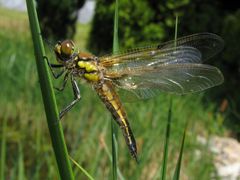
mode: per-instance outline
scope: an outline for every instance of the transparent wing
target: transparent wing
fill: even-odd
[[[170,41],[159,45],[140,48],[110,56],[104,56],[99,58],[99,62],[101,66],[105,67],[104,75],[106,79],[111,79],[119,89],[119,94],[129,101],[136,98],[132,95],[135,94],[138,99],[145,99],[153,97],[160,92],[164,91],[179,94],[183,94],[200,91],[204,90],[222,83],[223,81],[223,75],[217,68],[210,66],[201,64],[203,60],[209,59],[223,49],[223,42],[222,38],[214,34],[208,33],[200,33],[180,38],[175,41]]]
[[[222,74],[218,68],[208,65],[187,63],[188,64],[165,64],[157,66],[150,66],[140,67],[125,69],[116,73],[112,71],[105,74],[106,78],[111,79],[120,90],[121,94],[127,98],[131,101],[131,97],[129,96],[129,92],[135,94],[139,99],[146,99],[154,97],[158,93],[163,91],[178,94],[184,94],[201,91],[220,84],[222,83],[224,79]],[[125,96],[123,90],[127,90],[128,92],[125,92]]]
[[[101,57],[99,59],[100,64],[103,66],[117,71],[123,69],[127,67],[131,67],[146,66],[153,65],[153,66],[161,64],[184,63],[200,63],[204,60],[206,60],[210,58],[216,54],[223,49],[224,42],[222,38],[217,35],[210,33],[200,33],[180,38],[175,41],[171,41],[158,45],[151,46],[145,47],[129,50],[125,52],[114,55],[110,55]]]

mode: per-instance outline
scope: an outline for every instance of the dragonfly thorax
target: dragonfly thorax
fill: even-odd
[[[89,61],[81,60],[79,61],[78,61],[77,65],[79,69],[84,70],[83,77],[89,81],[94,82],[96,82],[100,80],[100,74],[101,74],[98,68],[98,66],[96,62],[97,61]]]

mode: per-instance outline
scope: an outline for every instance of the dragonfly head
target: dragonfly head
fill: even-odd
[[[57,60],[61,63],[65,62],[69,60],[71,60],[72,55],[73,57],[74,51],[75,46],[72,40],[64,40],[63,42],[59,41],[55,46],[54,51],[57,57]]]

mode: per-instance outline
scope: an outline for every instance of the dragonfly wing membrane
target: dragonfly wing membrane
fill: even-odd
[[[212,66],[200,64],[167,64],[169,65],[164,65],[152,67],[144,67],[126,70],[118,73],[123,76],[112,81],[121,89],[120,91],[126,90],[136,95],[140,99],[147,99],[153,97],[161,92],[167,92],[174,93],[179,95],[189,93],[201,91],[220,84],[223,82],[223,76],[219,69]],[[127,92],[125,96],[130,96]],[[121,94],[125,94],[122,91]]]
[[[193,47],[187,46],[179,46],[177,47],[173,47],[165,49],[158,49],[155,47],[142,49],[138,51],[138,50],[131,52],[126,53],[128,54],[119,55],[108,57],[107,56],[105,60],[100,59],[100,63],[105,67],[108,67],[109,69],[118,71],[127,67],[131,67],[156,65],[164,64],[183,63],[200,63],[202,62],[201,57],[202,56],[201,52],[197,49]]]
[[[113,55],[104,56],[99,58],[100,64],[105,67],[115,69],[126,68],[124,67],[135,65],[133,66],[147,65],[150,63],[156,63],[160,64],[167,63],[200,63],[210,58],[215,55],[223,49],[224,43],[223,39],[217,35],[210,33],[199,33],[180,38],[175,41],[170,41],[159,45],[155,45],[129,50],[125,52],[120,53]]]
[[[127,100],[132,99],[135,101],[135,98],[131,98],[132,93],[139,99],[148,99],[163,91],[178,94],[185,94],[187,93],[201,91],[219,84],[223,82],[223,74],[215,67],[201,64],[203,61],[208,59],[222,50],[224,44],[222,38],[214,34],[208,33],[200,33],[179,38],[175,41],[171,41],[158,45],[145,47],[136,49],[110,56],[104,56],[99,58],[99,64],[105,68],[104,77],[112,80],[119,89],[120,94],[127,98]]]
[[[171,47],[185,45],[193,47],[197,49],[202,53],[202,57],[203,61],[207,60],[212,57],[218,53],[223,49],[224,45],[224,40],[219,36],[215,34],[205,32],[207,33],[199,33],[183,37],[177,39],[176,44],[174,40],[172,41],[167,42],[160,45],[159,44],[159,48],[169,48]]]

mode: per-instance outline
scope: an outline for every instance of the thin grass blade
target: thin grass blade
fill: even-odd
[[[166,179],[166,173],[168,157],[168,147],[170,136],[171,125],[172,113],[172,97],[170,100],[169,112],[168,113],[168,118],[166,130],[165,139],[163,159],[162,170],[162,174],[161,179],[164,180]],[[178,15],[176,15],[175,24],[175,36],[174,34],[175,46],[176,46],[177,39],[178,25]]]
[[[109,148],[108,150],[108,146],[104,143],[106,142],[102,142],[103,144],[104,149],[107,154],[107,155],[111,162],[112,164],[112,158]],[[125,180],[125,177],[124,179],[123,175],[118,167],[117,166],[117,170],[118,178],[121,180]]]
[[[116,123],[115,124],[112,120],[111,122],[111,126],[112,144],[112,174],[113,180],[116,180],[117,178],[117,145],[117,135],[118,131]],[[119,51],[118,33],[118,0],[116,0],[115,5],[115,10],[114,23],[114,27],[113,44],[113,54]]]
[[[166,171],[167,167],[168,155],[168,148],[170,136],[171,123],[172,111],[172,99],[170,99],[170,104],[169,106],[168,117],[166,130],[165,139],[164,149],[163,156],[162,170],[161,175],[162,173],[161,179],[164,180],[166,179]]]
[[[22,143],[23,142],[19,141],[18,146],[18,155],[19,153],[18,160],[18,180],[24,180],[25,178],[24,162],[24,155],[23,150]]]
[[[175,25],[175,37],[174,35],[175,43],[175,48],[176,46],[177,40],[176,42],[177,38],[178,30],[178,14],[176,14]]]
[[[70,160],[84,173],[90,180],[94,180],[94,178],[81,166],[70,156],[69,155]]]
[[[118,32],[118,0],[116,0],[115,5],[115,9],[114,24],[114,28],[113,43],[113,53],[115,53],[119,51],[119,47]]]
[[[181,150],[180,151],[178,160],[174,175],[173,179],[176,180],[177,180],[181,177],[180,176],[181,162],[183,153],[183,149],[184,145],[185,137],[187,125],[186,126],[184,132],[181,146]],[[175,43],[177,39],[178,29],[178,14],[176,14],[175,25]],[[176,44],[175,45],[176,47]]]
[[[8,118],[7,114],[6,116],[7,112],[3,118],[2,127],[1,142],[1,149],[0,153],[1,151],[0,158],[0,179],[5,179],[5,174],[4,171],[5,173],[6,154],[7,156],[6,151],[6,141],[7,125],[7,116]]]
[[[33,42],[37,68],[40,86],[41,88],[42,96],[46,114],[48,126],[56,159],[58,167],[59,172],[61,179],[66,179],[70,180],[74,179],[74,178],[70,162],[68,156],[68,154],[61,125],[59,119],[59,115],[58,111],[55,97],[52,84],[47,66],[46,60],[44,60],[45,54],[42,37],[35,7],[35,2],[32,0],[26,0],[28,15]]]
[[[117,135],[118,131],[117,126],[112,120],[111,122],[111,126],[112,142],[112,173],[113,173],[112,175],[114,180],[118,179],[117,178],[117,168],[118,170],[117,163],[117,151],[118,153],[117,148]]]
[[[39,179],[40,175],[41,174],[39,174],[42,162],[41,157],[41,138],[42,140],[41,132],[42,134],[41,129],[41,121],[37,121],[37,127],[40,127],[36,129],[36,157],[37,155],[36,160],[36,167],[34,177],[35,179]]]
[[[187,129],[187,122],[184,130],[182,141],[181,146],[181,147],[177,163],[174,174],[173,179],[174,180],[179,180],[180,178],[180,172],[182,159],[184,146],[186,133]]]

